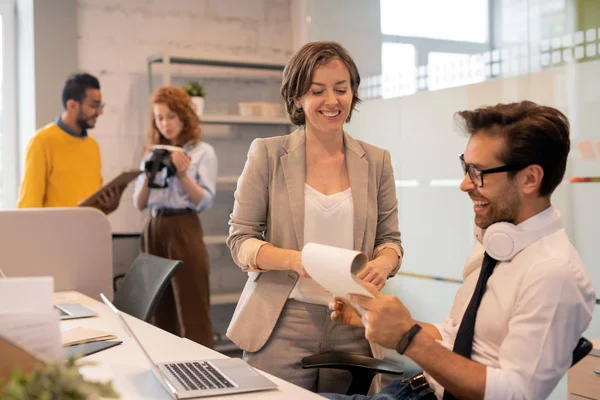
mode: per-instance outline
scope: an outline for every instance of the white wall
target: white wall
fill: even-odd
[[[380,8],[378,0],[309,0],[307,10],[310,23],[308,27],[308,40],[330,40],[339,42],[351,53],[362,77],[381,74],[381,43]]]

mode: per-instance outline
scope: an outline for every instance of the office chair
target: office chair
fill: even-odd
[[[316,368],[327,368],[347,370],[351,373],[352,377],[351,384],[346,394],[361,394],[366,395],[370,387],[372,380],[377,373],[384,373],[394,375],[403,375],[404,371],[402,367],[397,364],[364,356],[339,352],[328,352],[305,357],[301,361],[303,369]],[[587,339],[582,336],[574,350],[571,367],[575,365],[589,353],[593,348],[593,344]]]
[[[140,253],[129,268],[119,284],[114,296],[113,303],[118,309],[128,314],[145,321],[150,322],[159,300],[177,269],[183,264],[182,261],[166,259],[145,253]]]

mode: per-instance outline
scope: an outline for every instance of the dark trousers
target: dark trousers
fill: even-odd
[[[209,258],[203,239],[203,230],[197,214],[193,213],[153,217],[146,223],[142,237],[142,251],[165,258],[183,261],[183,265],[179,268],[158,304],[154,317],[154,324],[158,327],[179,336],[184,337],[210,348],[214,345],[213,332],[210,313],[209,278]]]

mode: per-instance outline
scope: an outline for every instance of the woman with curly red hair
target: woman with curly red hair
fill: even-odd
[[[141,170],[152,155],[152,151],[160,148],[169,150],[172,163],[176,171],[173,175],[161,174],[162,184],[158,188],[154,181],[150,183],[150,174],[141,175],[136,182],[134,194],[134,204],[139,211],[149,208],[150,216],[142,232],[142,251],[165,258],[183,260],[183,266],[178,270],[160,301],[154,316],[155,325],[174,334],[187,338],[208,347],[213,347],[213,335],[210,314],[209,285],[209,260],[203,237],[203,231],[198,214],[212,206],[216,190],[217,158],[213,147],[201,140],[200,122],[191,99],[183,89],[172,87],[164,87],[157,90],[151,97],[151,119],[147,137],[147,152],[142,161]]]

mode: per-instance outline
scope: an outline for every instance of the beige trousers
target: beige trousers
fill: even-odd
[[[332,321],[327,306],[311,304],[288,299],[271,336],[263,348],[257,352],[251,353],[245,351],[243,357],[250,365],[297,385],[314,392],[345,393],[351,383],[351,376],[348,371],[329,369],[303,369],[300,362],[303,357],[329,351],[337,351],[371,356],[371,350],[368,342],[364,336],[364,328],[351,327]]]

